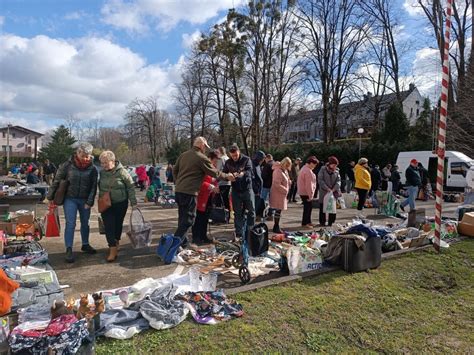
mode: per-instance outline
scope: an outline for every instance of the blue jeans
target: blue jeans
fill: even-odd
[[[418,187],[416,186],[407,186],[408,194],[409,194],[407,199],[401,203],[401,206],[404,207],[409,204],[410,206],[410,210],[414,210],[415,208],[415,201],[417,197],[418,193]]]
[[[255,223],[255,207],[254,194],[252,190],[248,190],[244,192],[237,192],[232,189],[232,202],[234,213],[234,223],[236,234],[240,237],[244,236],[246,229],[249,229],[253,227]]]
[[[86,199],[72,198],[67,197],[64,201],[64,205],[63,205],[66,223],[65,232],[64,236],[66,248],[72,247],[73,245],[75,228],[76,226],[77,212],[79,211],[80,220],[81,226],[80,230],[82,242],[82,245],[86,245],[89,244],[89,234],[90,230],[89,225],[89,221],[91,212],[90,208],[86,209],[85,207]]]

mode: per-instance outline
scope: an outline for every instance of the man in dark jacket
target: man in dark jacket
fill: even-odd
[[[196,217],[197,197],[205,174],[215,178],[226,179],[231,181],[236,180],[232,174],[228,174],[218,171],[204,153],[209,146],[205,137],[197,137],[191,149],[181,154],[173,168],[173,176],[175,179],[175,196],[178,207],[178,226],[174,235],[182,239],[182,246],[185,247],[187,243],[186,233],[194,223]]]
[[[51,185],[57,170],[56,166],[47,159],[46,159],[44,164],[43,171],[46,183],[49,185]]]
[[[227,160],[224,166],[223,172],[226,173],[231,174],[235,177],[235,181],[232,182],[232,204],[234,212],[234,222],[236,237],[238,240],[246,235],[246,230],[250,230],[253,226],[255,222],[255,196],[252,184],[254,177],[252,163],[249,157],[241,154],[239,147],[235,144],[230,147],[229,151],[230,159]]]
[[[264,210],[269,203],[269,197],[272,183],[273,175],[273,166],[274,162],[272,154],[267,154],[265,158],[265,162],[262,168],[262,176],[263,184],[262,189],[261,198],[264,202]],[[273,219],[273,211],[270,209],[268,212],[268,220]]]
[[[252,183],[254,193],[255,197],[255,202],[256,218],[259,219],[263,218],[264,205],[264,201],[261,199],[261,195],[263,186],[262,171],[262,165],[264,161],[265,157],[265,153],[260,150],[256,152],[252,161],[253,169],[253,175],[254,175]]]
[[[406,170],[405,174],[406,180],[406,186],[409,194],[407,199],[401,203],[400,208],[404,211],[404,206],[410,205],[410,210],[415,210],[415,201],[418,193],[418,189],[421,184],[421,178],[418,169],[418,162],[416,159],[412,159],[409,166]]]
[[[355,166],[355,162],[354,161],[350,161],[347,167],[346,177],[346,181],[345,192],[349,193],[349,191],[350,193],[355,185],[355,175],[353,170]]]
[[[378,165],[376,165],[372,168],[371,173],[371,180],[372,182],[370,194],[371,196],[373,193],[373,192],[377,191],[380,189],[380,185],[382,180],[382,176]]]
[[[392,183],[392,190],[397,196],[400,192],[400,185],[401,177],[400,173],[398,169],[399,169],[398,165],[394,165],[392,170],[390,179]]]

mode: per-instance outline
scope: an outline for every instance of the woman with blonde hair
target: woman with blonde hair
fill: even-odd
[[[291,169],[292,163],[291,159],[289,157],[285,157],[281,162],[274,163],[272,168],[273,170],[272,183],[270,193],[270,208],[274,209],[275,213],[274,216],[274,220],[273,233],[281,233],[280,224],[279,226],[282,210],[287,210],[287,197],[288,193],[291,183],[289,175],[289,170]]]
[[[99,189],[99,199],[107,192],[110,194],[111,206],[100,214],[104,223],[105,233],[109,248],[109,254],[107,258],[108,263],[116,260],[118,253],[118,248],[122,232],[123,223],[128,207],[128,201],[130,201],[132,208],[136,206],[137,202],[133,180],[128,172],[116,158],[112,151],[105,151],[100,154],[99,158],[102,169],[100,172]]]

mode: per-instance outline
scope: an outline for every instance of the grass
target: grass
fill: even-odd
[[[342,271],[304,280],[236,295],[236,299],[243,304],[246,313],[244,317],[213,326],[198,325],[189,319],[173,329],[162,331],[147,331],[127,341],[100,340],[97,347],[97,354],[135,354],[173,352],[233,352],[326,352],[337,353],[341,352],[388,353],[399,352],[422,353],[474,353],[474,240],[466,240],[453,246],[439,256],[432,250],[408,254],[399,258],[385,261],[380,268],[367,273],[347,274]]]

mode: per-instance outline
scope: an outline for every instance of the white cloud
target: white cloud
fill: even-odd
[[[0,16],[0,26],[4,26],[3,25],[5,21],[5,17],[4,16]]]
[[[172,0],[133,0],[129,1],[121,0],[108,0],[101,10],[104,22],[118,28],[132,32],[141,33],[148,31],[150,26],[155,27],[160,30],[168,31],[175,27],[181,21],[193,24],[201,24],[218,15],[220,11],[226,10],[234,6],[237,7],[244,3],[245,0]]]
[[[4,127],[9,124],[21,126],[44,134],[52,129],[50,122],[43,119],[39,119],[36,117],[25,118],[14,114],[10,114],[6,115],[0,114],[0,127]]]
[[[76,12],[67,13],[64,17],[64,19],[69,20],[79,20],[83,18],[86,14],[85,12],[81,11],[74,11]]]
[[[418,2],[418,0],[404,0],[403,7],[408,14],[412,16],[417,16],[424,15],[423,9],[421,7]]]
[[[191,34],[185,33],[182,36],[182,47],[186,49],[191,49],[195,43],[199,40],[201,36],[201,32],[198,30],[197,30]]]
[[[162,109],[170,108],[173,86],[179,79],[179,71],[181,67],[181,60],[177,63],[147,64],[144,58],[127,48],[119,46],[107,39],[94,37],[86,37],[73,40],[55,39],[45,36],[36,36],[31,39],[7,34],[0,36],[0,66],[2,70],[0,85],[2,93],[0,100],[1,114],[5,116],[22,112],[25,116],[36,114],[41,117],[62,118],[70,114],[82,119],[98,118],[113,124],[121,122],[127,104],[136,97],[143,98],[156,95]]]

